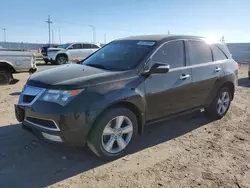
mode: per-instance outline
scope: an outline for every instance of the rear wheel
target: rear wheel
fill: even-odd
[[[13,80],[13,76],[11,72],[7,70],[0,70],[0,85],[4,85],[11,84],[9,83]]]
[[[137,134],[137,120],[135,114],[127,108],[111,108],[106,111],[97,121],[93,126],[89,135],[87,143],[92,152],[94,152],[96,155],[105,159],[113,159],[121,156],[126,153],[133,140]]]
[[[59,65],[66,64],[68,61],[68,59],[66,55],[58,55],[56,58],[56,64]]]
[[[217,96],[213,102],[210,106],[209,108],[205,109],[206,114],[211,117],[217,119],[219,119],[223,117],[227,112],[230,106],[232,98],[232,94],[229,88],[228,87],[225,87],[221,88]]]

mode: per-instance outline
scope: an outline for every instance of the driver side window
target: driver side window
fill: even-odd
[[[166,63],[170,65],[170,69],[175,68],[177,68],[185,66],[185,54],[184,45],[184,41],[178,40],[180,41],[175,41],[169,42],[165,44],[156,52],[152,58],[153,62]]]
[[[73,44],[72,47],[72,49],[81,49],[81,44]]]

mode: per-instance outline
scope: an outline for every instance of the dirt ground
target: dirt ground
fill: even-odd
[[[250,188],[250,126],[249,122],[250,108],[250,83],[247,77],[247,66],[240,66],[239,79],[239,85],[237,94],[227,115],[222,119],[218,121],[213,121],[204,117],[203,113],[199,112],[161,123],[152,125],[147,127],[143,136],[138,136],[136,142],[131,151],[131,154],[118,160],[106,163],[97,158],[86,148],[82,149],[68,147],[61,145],[48,144],[29,133],[24,131],[16,120],[14,114],[14,105],[17,101],[22,88],[28,77],[26,73],[15,75],[20,81],[14,85],[4,86],[0,86],[0,188],[13,188],[17,187],[26,188],[46,187],[57,188],[61,187],[66,188],[70,187],[75,188],[114,188],[119,187],[123,188],[166,187],[197,187],[228,188],[232,187],[239,188]],[[47,68],[52,66],[39,66],[39,69]]]

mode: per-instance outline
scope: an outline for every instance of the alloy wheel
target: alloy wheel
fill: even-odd
[[[62,56],[59,56],[58,59],[58,63],[61,64],[65,64],[67,61],[66,57]]]
[[[102,145],[105,151],[109,153],[115,154],[120,152],[125,149],[130,142],[133,135],[133,125],[131,121],[128,117],[124,116],[118,116],[109,121],[109,122],[105,127],[102,134]]]
[[[217,104],[217,111],[219,115],[222,115],[228,110],[230,102],[230,97],[228,92],[224,91],[224,93],[223,91],[218,99]]]

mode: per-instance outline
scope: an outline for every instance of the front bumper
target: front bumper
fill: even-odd
[[[86,113],[81,113],[75,114],[77,113],[65,114],[59,114],[55,111],[54,113],[46,114],[40,113],[36,111],[38,110],[31,107],[32,106],[27,106],[15,105],[15,111],[16,117],[18,121],[23,123],[24,126],[30,128],[35,135],[40,138],[52,142],[56,142],[60,143],[61,142],[71,146],[84,146],[86,142],[89,131],[91,126],[87,123],[86,118]],[[46,107],[52,109],[49,105]]]

